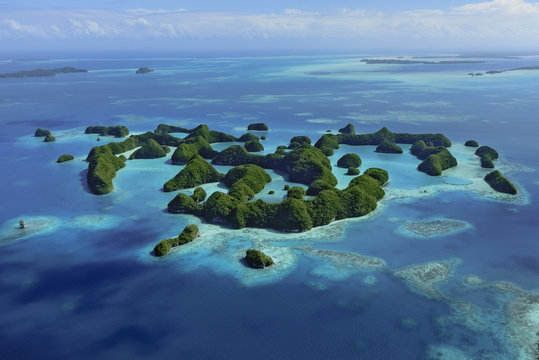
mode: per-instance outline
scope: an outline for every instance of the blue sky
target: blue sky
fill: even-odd
[[[539,33],[539,2],[522,0],[450,1],[383,1],[365,0],[361,1],[293,0],[254,1],[250,0],[225,1],[183,0],[130,1],[120,0],[0,0],[0,46],[11,51],[27,51],[32,49],[75,50],[157,50],[184,51],[201,49],[268,50],[310,50],[350,52],[365,50],[400,50],[467,51],[536,50]]]

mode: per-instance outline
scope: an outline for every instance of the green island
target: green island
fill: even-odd
[[[495,170],[485,176],[484,180],[489,184],[491,188],[498,192],[514,195],[518,192],[517,191],[514,185],[501,174],[498,170]]]
[[[245,261],[250,267],[258,269],[273,265],[274,263],[273,259],[261,251],[254,249],[248,249],[246,252]]]
[[[384,140],[379,144],[375,150],[375,152],[382,153],[386,153],[399,154],[403,153],[403,151],[401,147],[400,147],[396,144],[395,143],[388,140]]]
[[[198,203],[203,201],[206,199],[207,195],[206,191],[201,187],[197,187],[194,191],[192,196],[191,197],[194,201]]]
[[[438,176],[442,174],[442,171],[452,167],[457,166],[457,161],[444,146],[427,146],[424,140],[419,140],[414,142],[410,150],[412,154],[424,161],[418,165],[418,170],[432,176]]]
[[[338,129],[339,133],[346,134],[355,134],[355,129],[353,125],[353,124],[350,123],[348,124],[342,128]]]
[[[35,130],[34,137],[45,137],[49,135],[51,135],[51,133],[50,131],[46,129],[39,128]]]
[[[9,73],[0,74],[0,78],[16,78],[37,77],[51,77],[57,74],[78,73],[85,73],[89,71],[85,69],[79,69],[72,67],[67,67],[51,69],[37,69],[25,71],[21,71]]]
[[[493,161],[493,160],[497,159],[499,155],[498,155],[497,151],[492,148],[488,146],[481,146],[476,150],[475,155],[479,156],[481,161],[481,167],[486,168],[493,168],[495,167]]]
[[[154,252],[156,256],[161,257],[165,255],[169,252],[172,247],[183,245],[187,243],[192,242],[195,238],[200,237],[200,233],[198,227],[192,224],[185,227],[178,237],[161,240],[154,248]]]
[[[184,168],[178,172],[178,174],[164,184],[163,188],[165,192],[169,192],[182,189],[194,187],[202,184],[220,181],[224,177],[218,171],[199,155],[195,153]]]
[[[64,154],[60,156],[59,156],[56,162],[59,163],[60,163],[73,160],[74,158],[74,156],[70,154]]]
[[[244,146],[247,151],[250,152],[259,152],[264,150],[264,148],[263,146],[257,138],[256,140],[252,140],[246,141]]]
[[[129,135],[129,131],[127,127],[123,126],[111,126],[107,127],[103,126],[88,126],[85,130],[85,134],[97,134],[103,136],[113,136],[119,138],[125,137]]]
[[[465,142],[465,146],[468,147],[478,147],[479,145],[477,141],[473,140],[468,140]]]
[[[358,168],[362,163],[361,158],[356,154],[352,153],[349,153],[344,155],[337,161],[337,166],[343,168],[351,168],[349,167]]]
[[[52,142],[56,141],[56,138],[51,134],[47,134],[49,135],[46,135],[43,141],[46,142]]]
[[[355,176],[359,175],[360,174],[360,170],[355,167],[349,167],[346,174],[348,175]]]
[[[287,198],[303,199],[306,194],[306,192],[303,188],[296,186],[294,186],[287,191]]]
[[[160,158],[164,157],[171,151],[169,147],[165,145],[161,145],[153,139],[149,139],[143,146],[134,152],[130,155],[129,159],[151,159]]]
[[[267,131],[269,130],[268,126],[264,123],[251,123],[253,124],[249,124],[247,128],[248,130],[257,131]]]

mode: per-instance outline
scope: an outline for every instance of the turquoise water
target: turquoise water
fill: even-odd
[[[514,72],[471,78],[466,73],[536,65],[539,59],[487,60],[485,64],[445,65],[367,65],[359,62],[364,56],[327,56],[323,57],[133,59],[70,59],[0,64],[0,73],[42,67],[74,66],[91,70],[86,74],[59,75],[53,78],[7,79],[0,81],[1,163],[0,210],[0,359],[200,359],[233,358],[253,354],[263,359],[534,359],[539,325],[539,263],[537,242],[539,178],[537,104],[539,72]],[[372,166],[387,169],[390,175],[385,198],[374,213],[365,218],[347,220],[296,235],[256,229],[233,230],[205,223],[193,216],[168,214],[165,207],[175,194],[161,192],[162,184],[183,168],[165,159],[129,161],[114,180],[115,191],[102,197],[88,193],[85,156],[96,143],[96,136],[82,134],[87,125],[125,125],[134,133],[155,129],[160,122],[192,128],[203,122],[211,128],[240,136],[251,122],[266,122],[270,128],[263,143],[267,154],[296,135],[308,135],[314,142],[323,134],[353,122],[357,132],[370,133],[384,126],[395,132],[442,132],[453,141],[452,151],[460,165],[435,179],[415,170],[420,161],[406,151],[400,155],[374,153],[374,147],[341,146],[330,159],[342,189],[352,178],[335,166],[340,156],[353,151],[362,157],[361,172]],[[471,150],[461,144],[471,138],[497,149],[501,156],[495,166],[517,185],[519,196],[497,196],[481,179],[486,173]],[[176,235],[191,222],[200,226],[202,237],[159,260],[149,254],[158,240]],[[451,270],[434,284],[417,284],[396,275],[394,271],[431,264],[451,264]],[[404,231],[407,225],[437,220],[456,221],[467,225],[458,231],[423,236]],[[262,271],[247,269],[240,260],[246,249],[255,246],[275,258],[277,265]],[[304,186],[286,181],[286,174],[268,171],[274,180],[256,197],[276,203],[284,198],[284,184]],[[37,127],[49,128],[58,141],[47,144],[32,136]],[[75,155],[74,161],[56,165],[55,161],[63,152]],[[149,75],[134,75],[136,68],[145,65],[157,70]],[[207,193],[225,189],[219,184],[205,184]],[[16,227],[20,218],[29,224],[23,235]],[[102,137],[100,144],[118,139]],[[231,144],[215,144],[219,151]],[[224,173],[231,167],[217,166]]]

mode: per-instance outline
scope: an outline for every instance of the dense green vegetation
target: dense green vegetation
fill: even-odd
[[[330,190],[334,188],[335,187],[323,180],[319,179],[312,182],[309,186],[306,192],[308,196],[309,195],[312,196],[317,195],[321,192],[325,190]]]
[[[244,146],[247,151],[252,152],[257,152],[265,150],[263,146],[258,139],[256,140],[252,140],[246,141]]]
[[[170,152],[170,148],[165,146],[161,145],[154,140],[150,138],[147,143],[133,153],[128,159],[152,159],[165,157],[168,152]]]
[[[195,155],[200,155],[206,158],[212,158],[216,156],[217,152],[213,150],[210,144],[201,136],[190,138],[178,145],[176,149],[173,153],[170,161],[174,164],[184,164]]]
[[[253,123],[248,125],[248,130],[263,131],[267,131],[269,130],[268,126],[264,123]]]
[[[159,124],[155,131],[154,132],[158,134],[169,133],[190,133],[190,130],[186,128],[175,126],[168,125],[164,124]]]
[[[492,187],[495,191],[503,193],[511,194],[513,195],[517,193],[515,186],[508,180],[497,170],[495,170],[485,176],[484,180]]]
[[[107,135],[113,136],[117,138],[125,137],[125,136],[129,135],[129,131],[127,127],[123,126],[111,126],[107,127],[101,126],[88,126],[85,130],[86,135],[87,134],[97,134],[103,136],[109,136]]]
[[[424,161],[418,165],[418,170],[432,176],[438,176],[442,174],[442,171],[457,165],[457,161],[444,146],[427,146],[423,140],[417,140],[412,146],[410,150],[412,154]]]
[[[349,167],[347,173],[345,174],[349,175],[356,176],[360,174],[360,170],[354,167]]]
[[[46,142],[52,142],[56,141],[56,138],[51,134],[47,134],[49,135],[46,135],[43,141]]]
[[[37,137],[46,137],[47,135],[51,135],[51,133],[50,131],[46,129],[45,129],[40,128],[36,129],[34,136]]]
[[[88,185],[93,193],[99,195],[111,192],[113,189],[112,179],[116,176],[116,171],[124,167],[125,163],[114,155],[110,153],[102,153],[93,157],[89,163],[89,166],[87,176]]]
[[[412,144],[418,140],[422,140],[431,146],[438,146],[451,147],[451,142],[443,134],[420,134],[398,133],[393,133],[384,127],[375,133],[369,134],[340,134],[336,135],[330,134],[324,134],[315,144],[315,146],[323,150],[325,154],[329,156],[333,154],[333,150],[339,148],[339,144],[354,145],[354,146],[363,145],[372,145],[377,146],[381,144],[384,140],[395,143]]]
[[[262,168],[256,165],[250,164],[246,164],[235,167],[229,170],[223,179],[223,183],[230,188],[229,194],[235,198],[243,201],[247,201],[253,198],[255,194],[260,192],[271,179],[270,175]]]
[[[497,151],[492,148],[488,146],[481,146],[476,150],[475,154],[480,157],[481,161],[481,166],[484,168],[494,168],[494,165],[493,160],[497,159],[499,155],[498,155]]]
[[[306,191],[302,188],[297,186],[293,186],[295,187],[290,188],[287,193],[287,197],[290,198],[303,199],[306,194]]]
[[[253,249],[248,249],[246,252],[245,260],[248,265],[253,268],[264,268],[264,267],[273,265],[274,263],[271,257],[270,257],[261,251]]]
[[[176,190],[194,187],[202,184],[220,181],[223,177],[213,166],[206,161],[199,155],[194,155],[188,162],[186,166],[181,170],[178,173],[175,177],[165,183],[163,187],[165,192],[175,191]]]
[[[311,145],[311,139],[307,136],[295,136],[291,138],[290,143],[297,143],[301,145],[304,144]]]
[[[361,164],[362,162],[360,157],[356,154],[352,153],[349,153],[344,155],[337,161],[337,166],[343,168],[347,168],[352,167],[357,168],[362,165]]]
[[[185,227],[178,237],[174,238],[166,239],[159,242],[154,248],[154,252],[156,256],[160,257],[166,255],[170,250],[173,247],[185,244],[190,242],[194,240],[195,238],[200,236],[199,230],[197,226],[192,224]]]
[[[478,147],[479,145],[477,141],[473,140],[469,140],[465,142],[465,146],[470,147]]]
[[[403,153],[403,152],[402,148],[395,144],[395,143],[388,140],[383,140],[377,147],[375,151],[381,153]]]
[[[193,194],[191,197],[196,203],[198,203],[203,202],[206,198],[207,194],[205,190],[201,187],[196,187]]]
[[[253,141],[259,141],[259,137],[251,133],[246,133],[244,134],[238,138],[238,141],[242,142]]]
[[[327,224],[334,220],[339,219],[362,216],[375,209],[377,201],[385,195],[381,185],[387,181],[387,172],[380,169],[368,169],[365,174],[353,179],[345,190],[339,190],[326,183],[326,188],[319,191],[313,200],[303,200],[304,190],[289,191],[289,197],[280,203],[269,203],[259,200],[252,202],[247,201],[247,196],[234,196],[220,192],[214,192],[204,204],[198,204],[191,198],[183,194],[178,194],[168,205],[169,211],[177,213],[188,213],[203,217],[207,222],[226,222],[236,228],[251,227],[271,228],[284,231],[304,231],[313,227]],[[252,191],[251,183],[242,181],[246,177],[239,174],[247,172],[238,167],[226,182],[233,187],[241,186]],[[314,186],[325,181],[318,180],[310,184]],[[246,189],[240,189],[242,193],[245,194]],[[255,183],[262,185],[263,181]]]
[[[74,159],[74,156],[70,154],[63,154],[58,158],[56,162],[59,163],[60,163],[72,160]]]
[[[355,130],[354,126],[350,123],[344,127],[339,129],[339,132],[343,134],[355,134]]]
[[[385,185],[389,180],[389,175],[387,171],[383,169],[377,168],[368,168],[364,173],[364,175],[367,175],[377,180],[381,186]]]

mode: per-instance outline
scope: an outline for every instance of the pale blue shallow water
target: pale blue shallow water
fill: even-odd
[[[538,64],[539,58],[512,60],[486,60],[486,64],[411,66],[361,64],[358,57],[334,57],[131,59],[64,59],[26,63],[0,63],[0,73],[40,67],[77,66],[91,72],[30,79],[0,79],[0,146],[1,150],[0,223],[3,238],[0,245],[0,359],[208,359],[253,356],[263,359],[429,359],[429,345],[440,344],[460,349],[471,359],[510,359],[517,350],[504,336],[503,308],[509,295],[486,289],[461,290],[462,277],[472,273],[487,281],[508,281],[533,294],[539,291],[538,227],[539,163],[538,152],[539,72],[516,72],[471,79],[466,73]],[[242,264],[232,255],[253,245],[256,235],[231,235],[214,249],[201,247],[184,256],[172,254],[167,261],[153,262],[149,251],[159,239],[177,234],[187,224],[200,221],[192,217],[168,214],[165,209],[173,195],[161,191],[162,184],[181,170],[164,159],[130,161],[114,180],[115,192],[104,196],[90,195],[85,183],[86,155],[96,143],[94,135],[82,135],[87,125],[125,125],[133,132],[153,130],[160,122],[190,127],[206,122],[212,129],[240,135],[250,122],[266,122],[271,128],[264,143],[266,154],[296,135],[309,135],[314,142],[329,129],[334,131],[352,121],[358,132],[370,133],[384,126],[395,132],[442,132],[458,145],[471,137],[498,150],[502,160],[528,169],[507,174],[526,195],[524,204],[494,201],[474,193],[455,190],[426,197],[397,199],[384,204],[380,212],[367,220],[347,222],[341,235],[318,233],[301,240],[274,233],[276,246],[305,246],[378,257],[386,261],[387,269],[366,271],[337,268],[325,257],[307,256],[295,247],[296,263],[271,281],[260,284],[242,282]],[[430,299],[410,291],[391,271],[415,264],[460,258],[450,279],[441,288],[446,296],[475,304],[491,330],[482,332],[461,323],[447,301]],[[469,183],[454,175],[432,178],[414,170],[419,161],[405,151],[402,155],[375,154],[374,147],[341,147],[331,159],[334,166],[342,153],[357,152],[363,159],[362,171],[376,165],[390,172],[390,188],[413,190],[420,186]],[[471,228],[458,233],[427,239],[404,236],[398,229],[407,221],[419,221],[437,218],[464,220]],[[48,231],[14,241],[5,240],[21,218],[31,226],[33,220],[50,222]],[[277,202],[285,196],[283,174],[270,173],[275,179],[256,197]],[[49,128],[58,140],[48,144],[31,136],[37,127]],[[76,161],[56,165],[55,161],[62,153],[74,154]],[[343,169],[334,168],[341,188],[350,180]],[[400,325],[403,318],[412,318],[418,324],[412,331]],[[146,75],[133,74],[139,66],[150,66],[157,71]],[[207,191],[224,190],[215,184],[207,184]]]

